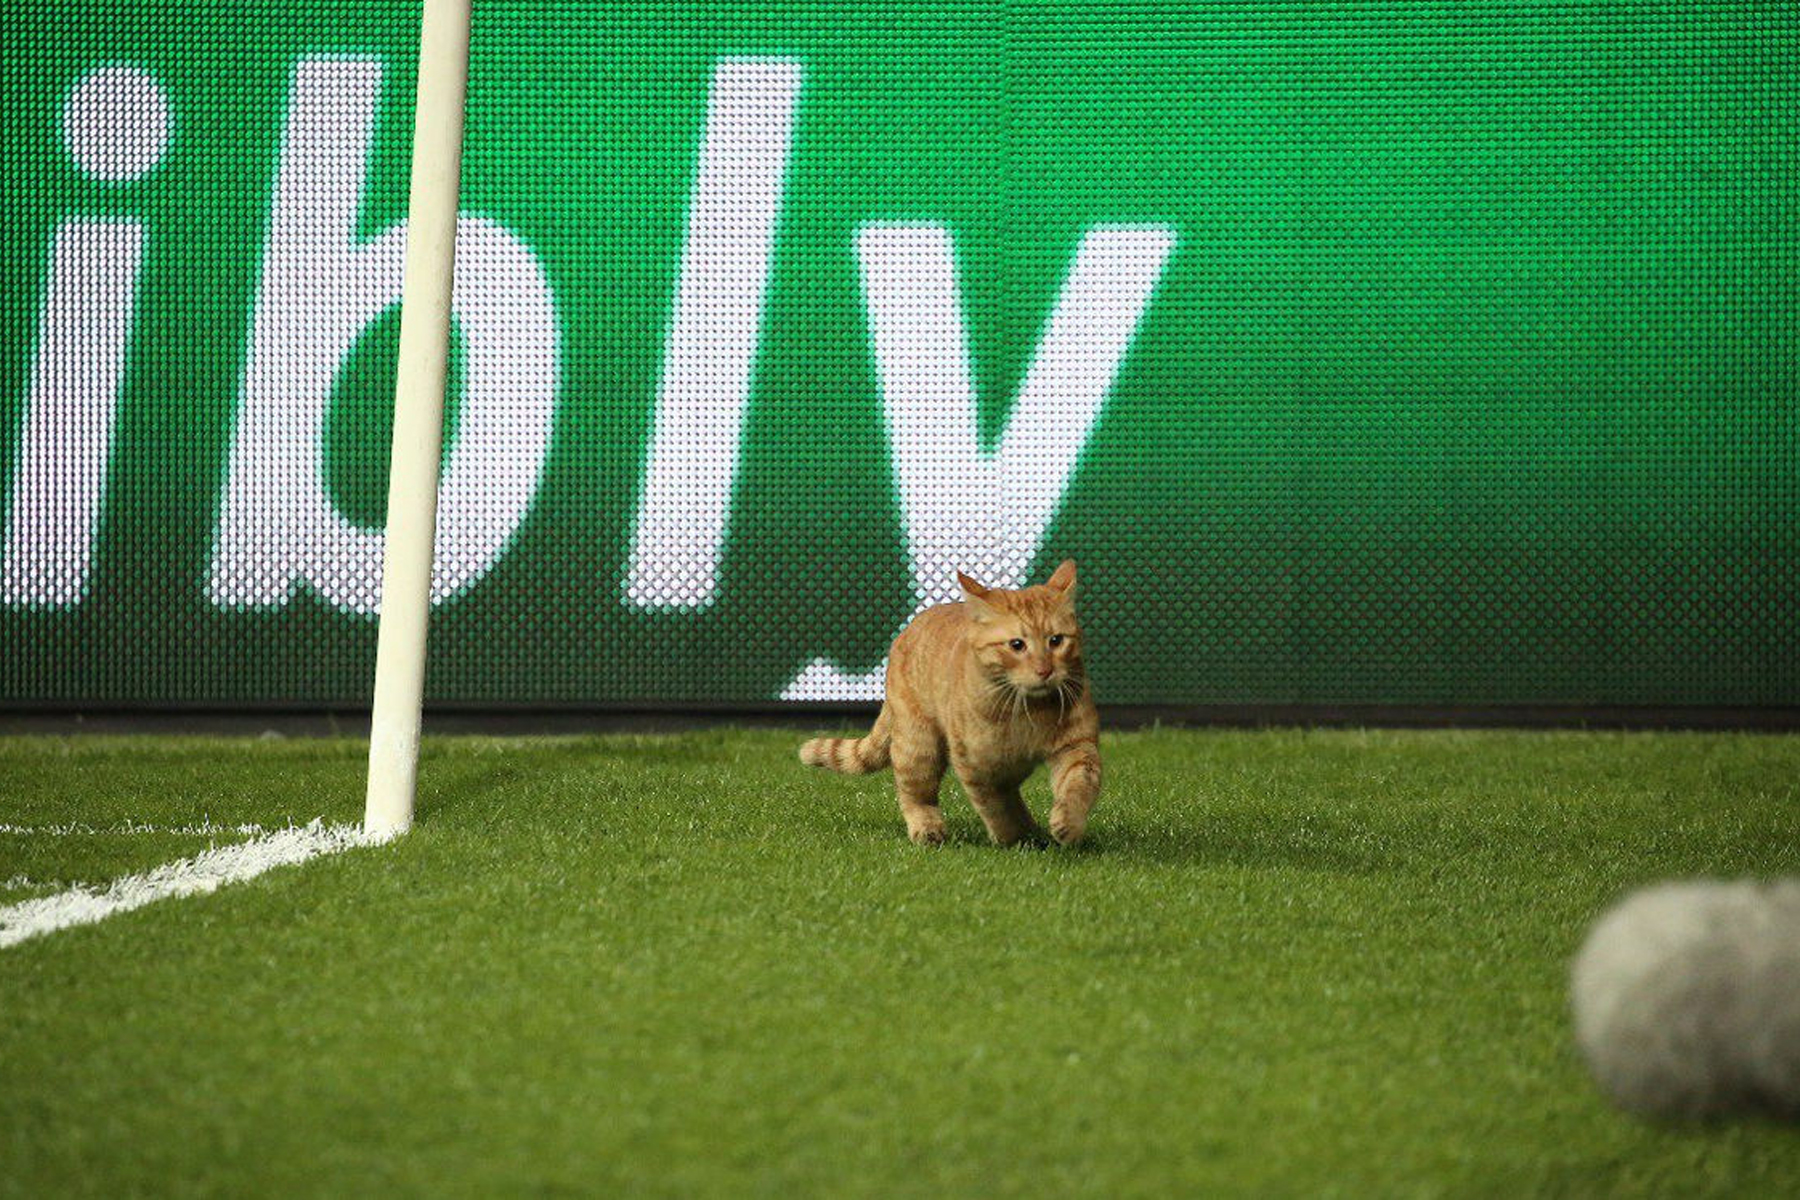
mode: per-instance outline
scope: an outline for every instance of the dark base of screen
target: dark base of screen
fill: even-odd
[[[1102,724],[1108,729],[1170,727],[1623,730],[1800,732],[1800,706],[1663,706],[1550,704],[1522,705],[1280,704],[1102,705]],[[879,707],[872,703],[807,703],[763,706],[682,705],[550,706],[443,704],[426,706],[425,734],[562,735],[615,732],[672,732],[725,725],[797,729],[852,728],[870,723]],[[140,706],[57,704],[0,706],[0,734],[152,733],[316,737],[365,737],[370,717],[366,706],[169,704]]]

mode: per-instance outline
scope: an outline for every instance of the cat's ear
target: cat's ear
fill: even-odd
[[[957,579],[962,590],[971,616],[977,621],[986,621],[992,617],[993,609],[987,600],[992,591],[958,570]]]
[[[1077,577],[1076,562],[1071,559],[1063,561],[1048,580],[1046,586],[1053,591],[1060,593],[1067,599],[1073,599]]]
[[[984,599],[989,596],[991,589],[987,588],[959,570],[956,574],[957,580],[964,593],[966,598],[977,599]]]

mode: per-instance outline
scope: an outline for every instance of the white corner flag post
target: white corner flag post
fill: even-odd
[[[414,809],[444,407],[472,0],[424,0],[421,33],[383,574],[364,830],[370,836],[393,837],[410,829]]]

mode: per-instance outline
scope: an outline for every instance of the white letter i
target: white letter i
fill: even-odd
[[[145,229],[141,219],[72,217],[58,225],[51,242],[17,463],[9,489],[0,582],[0,602],[16,607],[65,607],[80,604],[86,593],[111,454],[119,391],[134,314],[136,285],[143,256]],[[84,175],[104,183],[131,183],[157,167],[171,138],[171,109],[161,86],[148,73],[131,66],[107,66],[88,73],[71,91],[61,114],[64,146]]]

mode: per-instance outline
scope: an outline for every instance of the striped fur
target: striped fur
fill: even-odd
[[[846,774],[869,774],[890,766],[890,744],[888,711],[885,704],[870,733],[862,738],[815,738],[803,743],[799,753],[800,759],[805,764]]]

